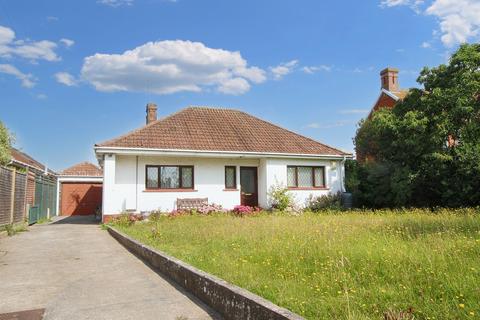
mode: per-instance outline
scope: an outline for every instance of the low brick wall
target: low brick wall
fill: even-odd
[[[230,284],[225,281],[193,267],[181,261],[143,244],[122,233],[111,227],[107,229],[112,236],[130,251],[150,264],[154,268],[174,281],[201,300],[224,317],[226,319],[233,319],[237,320],[244,319],[252,320],[256,319],[263,320],[299,320],[304,318],[274,304],[273,303],[237,286]]]

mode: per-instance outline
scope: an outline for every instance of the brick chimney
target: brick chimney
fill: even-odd
[[[157,105],[153,103],[148,103],[146,106],[146,124],[148,124],[157,120]]]
[[[398,69],[394,68],[390,68],[388,67],[380,72],[381,80],[381,88],[390,91],[399,91],[398,75],[399,71]]]

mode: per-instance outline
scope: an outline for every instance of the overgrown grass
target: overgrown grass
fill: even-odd
[[[138,222],[132,225],[115,224],[120,230],[146,243],[193,265],[253,292],[310,319],[382,319],[388,315],[392,319],[410,319],[412,310],[415,319],[472,319],[480,316],[480,211],[473,209],[455,211],[443,210],[434,213],[422,210],[359,212],[332,214],[307,214],[296,216],[261,214],[257,216],[240,218],[227,215],[164,217],[148,222]],[[404,317],[397,316],[403,311]]]

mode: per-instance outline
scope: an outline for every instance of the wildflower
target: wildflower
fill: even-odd
[[[459,307],[463,309],[465,306],[464,304],[459,304]]]

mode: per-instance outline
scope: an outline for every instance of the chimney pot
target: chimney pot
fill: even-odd
[[[388,67],[386,68],[380,72],[381,80],[381,88],[390,91],[399,91],[399,87],[398,76],[399,70],[395,68],[392,68]]]
[[[157,105],[153,103],[148,103],[146,106],[146,124],[148,124],[157,120]]]

